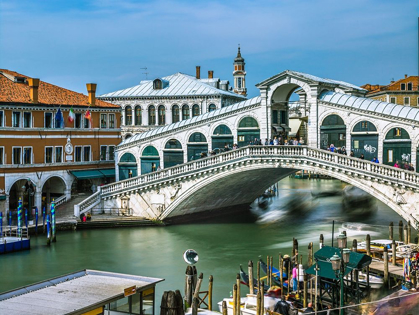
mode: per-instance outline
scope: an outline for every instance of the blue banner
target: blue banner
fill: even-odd
[[[55,236],[56,232],[55,227],[55,204],[53,199],[53,202],[51,204],[51,218],[52,234],[52,240],[55,241]]]

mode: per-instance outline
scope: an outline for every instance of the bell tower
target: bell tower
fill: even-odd
[[[240,45],[239,44],[238,51],[238,52],[233,64],[234,66],[233,76],[234,80],[234,93],[245,96],[247,95],[247,91],[245,79],[246,74],[245,69],[245,64],[244,59],[241,55],[240,49]]]

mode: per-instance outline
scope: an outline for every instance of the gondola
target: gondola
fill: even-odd
[[[242,280],[241,283],[247,286],[249,286],[249,277],[242,268],[241,264],[240,267],[240,275]],[[253,280],[254,292],[256,295],[257,293],[257,279],[254,278]],[[269,289],[269,286],[265,285],[264,286],[264,290],[266,293]]]
[[[275,284],[279,286],[281,285],[280,280],[280,274],[279,270],[274,267],[269,268],[272,270],[272,279],[275,283]],[[267,274],[267,270],[268,270],[266,263],[261,259],[259,259],[261,266],[262,270]],[[287,280],[287,275],[284,271],[283,273],[283,276],[284,286],[287,286],[287,283],[285,283],[286,278]]]

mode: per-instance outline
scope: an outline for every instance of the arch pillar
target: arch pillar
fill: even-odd
[[[35,192],[34,197],[34,206],[38,208],[38,211],[41,211],[42,214],[42,190],[37,189]]]
[[[268,95],[267,88],[260,88],[261,104],[263,109],[264,107],[266,111],[262,111],[262,115],[260,123],[260,138],[263,139],[267,138],[270,139],[271,131],[271,105],[269,101],[268,100]],[[235,143],[237,143],[237,130],[235,133],[236,141]]]
[[[307,145],[312,147],[319,148],[320,146],[320,132],[319,117],[318,112],[319,114],[318,106],[319,106],[317,98],[318,94],[317,90],[317,86],[310,86],[310,94],[307,99],[307,103],[309,108],[308,125],[308,134]]]

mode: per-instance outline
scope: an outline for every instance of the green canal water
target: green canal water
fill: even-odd
[[[218,302],[231,291],[241,264],[245,267],[250,259],[256,263],[259,257],[273,256],[275,265],[278,264],[278,253],[290,254],[293,236],[299,240],[299,251],[305,261],[307,257],[307,244],[314,241],[316,251],[318,247],[319,234],[324,234],[326,244],[331,245],[332,221],[335,220],[335,234],[343,222],[360,222],[370,224],[377,233],[372,238],[388,238],[388,224],[392,221],[397,225],[401,217],[385,205],[377,201],[377,211],[369,215],[356,216],[343,212],[341,205],[342,200],[340,196],[317,199],[311,197],[311,191],[340,188],[345,185],[338,180],[309,180],[285,179],[278,184],[279,192],[278,196],[273,198],[267,209],[263,210],[254,205],[251,210],[227,218],[217,222],[201,222],[192,224],[157,227],[91,230],[57,233],[57,242],[47,248],[45,236],[31,237],[31,251],[19,252],[0,256],[0,292],[5,291],[53,277],[83,269],[94,269],[163,278],[166,280],[157,286],[157,305],[160,305],[160,298],[163,291],[179,289],[183,293],[186,264],[182,257],[184,250],[192,248],[199,253],[199,261],[196,265],[198,272],[204,274],[203,290],[207,288],[209,275],[214,276],[214,302]],[[297,212],[283,205],[290,204],[290,200],[299,205],[303,210]],[[261,216],[268,216],[263,224],[255,222]],[[364,239],[364,235],[355,237],[360,241]],[[242,286],[242,292],[247,290]]]

